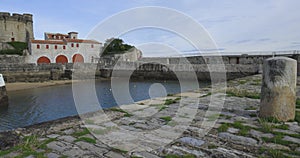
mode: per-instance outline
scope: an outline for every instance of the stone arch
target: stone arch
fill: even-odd
[[[72,62],[75,63],[84,63],[84,57],[80,54],[74,54],[72,58]]]
[[[45,56],[43,56],[39,58],[38,57],[37,64],[44,64],[42,63],[50,64],[51,62],[49,58]]]
[[[62,63],[63,64],[68,63],[68,58],[64,55],[60,55],[56,57],[56,63]]]

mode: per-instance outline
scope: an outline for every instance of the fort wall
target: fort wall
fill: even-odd
[[[29,40],[34,39],[33,28],[33,18],[32,14],[21,14],[13,13],[12,15],[9,13],[4,12],[0,12],[0,33],[1,31],[0,38],[0,42],[7,42],[16,41],[25,42],[29,42]]]

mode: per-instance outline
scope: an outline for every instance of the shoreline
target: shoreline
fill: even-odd
[[[75,83],[80,82],[84,82],[88,80],[74,80],[70,79],[72,80],[51,80],[43,82],[20,82],[6,83],[5,85],[7,92],[10,92],[24,90],[35,88],[49,87],[52,86],[62,85]],[[108,79],[102,78],[96,78],[95,81],[98,80],[106,80]]]
[[[49,80],[51,81],[41,82],[20,82],[10,83],[6,83],[6,85],[5,85],[8,92],[24,90],[28,89],[37,88],[53,86],[60,85],[68,84],[72,84],[72,82],[79,82],[79,80]]]

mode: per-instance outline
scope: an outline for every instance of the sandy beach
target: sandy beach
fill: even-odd
[[[56,81],[50,80],[52,81],[42,82],[31,82],[33,83],[27,82],[22,82],[10,83],[6,83],[6,87],[7,91],[15,91],[27,89],[43,87],[59,85],[66,84],[71,84],[73,82],[77,82],[79,81],[65,80],[60,80]]]

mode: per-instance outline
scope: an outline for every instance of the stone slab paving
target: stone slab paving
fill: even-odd
[[[19,138],[19,143],[15,143],[1,148],[0,157],[46,157],[50,158],[67,157],[93,157],[116,158],[142,157],[146,158],[169,157],[249,157],[247,158],[257,157],[300,157],[300,129],[299,122],[295,121],[284,123],[273,121],[265,120],[257,118],[260,100],[256,99],[260,92],[260,85],[261,75],[256,75],[234,80],[228,82],[229,91],[225,101],[221,108],[219,106],[211,107],[210,102],[212,98],[216,100],[220,99],[226,95],[221,93],[222,89],[216,94],[210,95],[210,89],[206,88],[174,95],[141,101],[135,104],[126,105],[116,108],[83,115],[81,119],[77,117],[71,117],[15,130],[10,132]],[[219,101],[214,105],[219,105],[223,101]]]

